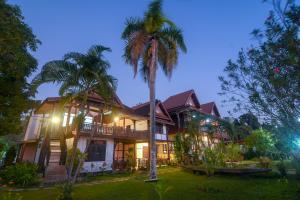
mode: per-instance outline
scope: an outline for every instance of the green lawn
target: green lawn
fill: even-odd
[[[130,176],[127,175],[114,177],[113,174],[110,179],[115,180],[119,180],[127,177],[130,179],[124,181],[107,183],[109,176],[103,176],[104,183],[99,182],[102,178],[98,178],[96,184],[89,183],[76,185],[74,195],[75,199],[90,200],[95,199],[120,199],[124,200],[143,199],[160,199],[160,195],[164,199],[181,199],[185,200],[200,199],[223,199],[221,200],[233,199],[300,199],[300,182],[292,179],[287,181],[280,181],[276,178],[269,178],[269,179],[258,177],[254,178],[248,177],[222,176],[209,177],[197,175],[182,170],[178,168],[167,168],[163,169],[159,169],[159,176],[160,180],[158,184],[148,183],[143,183],[146,177],[145,174],[141,173]],[[40,199],[45,200],[49,199],[53,200],[57,197],[58,190],[55,188],[18,192],[23,196],[23,200],[33,200]],[[0,195],[5,194],[2,191]]]

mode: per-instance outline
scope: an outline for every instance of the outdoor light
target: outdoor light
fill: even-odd
[[[119,121],[119,117],[114,117],[114,121],[115,123]]]
[[[204,121],[207,123],[211,122],[210,121],[210,119],[208,118]]]
[[[297,121],[300,122],[300,117],[298,117]]]
[[[193,118],[197,117],[195,116],[197,115],[192,115]]]
[[[53,116],[51,120],[51,122],[55,124],[59,123],[60,120],[59,117],[55,116]]]

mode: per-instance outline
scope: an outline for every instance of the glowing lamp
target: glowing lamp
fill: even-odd
[[[58,124],[60,122],[60,118],[56,116],[54,116],[53,118],[52,116],[51,122],[55,124]]]
[[[114,121],[116,124],[119,120],[119,117],[114,117]]]

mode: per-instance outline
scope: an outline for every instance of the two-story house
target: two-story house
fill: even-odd
[[[132,108],[124,105],[119,98],[115,94],[112,105],[108,105],[98,94],[90,93],[87,103],[84,107],[86,114],[85,118],[79,129],[73,126],[73,121],[80,112],[80,106],[78,102],[73,102],[61,108],[61,98],[57,97],[50,97],[44,100],[31,117],[29,121],[19,155],[21,160],[36,163],[45,167],[46,171],[63,170],[65,162],[62,155],[66,155],[66,150],[72,148],[75,134],[78,139],[77,146],[81,152],[87,151],[87,157],[84,163],[82,172],[96,172],[102,170],[104,165],[106,170],[118,169],[125,168],[127,159],[129,155],[129,151],[133,151],[136,162],[136,167],[142,167],[146,165],[148,161],[149,155],[148,143],[149,139],[149,104],[144,104],[136,106]],[[168,141],[168,127],[174,124],[161,102],[157,102],[156,114],[157,124],[157,131],[156,136],[158,148],[158,158],[170,159],[170,155],[167,147]],[[93,137],[88,149],[86,144],[92,133]]]

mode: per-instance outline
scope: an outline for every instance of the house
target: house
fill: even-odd
[[[28,124],[23,142],[21,146],[20,155],[20,160],[36,163],[45,167],[46,171],[57,170],[62,170],[65,164],[64,155],[66,155],[66,150],[72,148],[76,134],[78,139],[77,146],[81,152],[87,151],[87,157],[84,163],[82,172],[96,172],[102,170],[104,166],[106,170],[116,170],[126,168],[127,162],[129,156],[133,157],[137,168],[146,167],[149,157],[149,151],[148,147],[149,139],[149,103],[142,104],[131,108],[123,104],[119,98],[115,94],[111,105],[107,104],[100,96],[94,93],[90,93],[86,104],[83,108],[87,114],[84,119],[84,123],[80,125],[79,131],[72,125],[76,115],[83,111],[78,102],[73,102],[61,108],[61,98],[57,97],[50,97],[44,100],[31,117]],[[156,107],[157,131],[156,135],[158,151],[157,158],[170,160],[170,152],[168,148],[168,130],[174,123],[161,102],[157,101]],[[91,138],[91,134],[93,134],[92,140],[88,148],[86,144]]]
[[[187,132],[187,128],[189,123],[193,118],[198,119],[202,129],[198,131],[202,133],[203,139],[207,144],[209,143],[208,138],[208,134],[207,125],[213,128],[213,139],[212,143],[217,143],[221,140],[229,140],[229,138],[223,130],[219,129],[220,126],[219,121],[222,118],[215,103],[211,102],[203,104],[200,103],[196,94],[194,90],[189,90],[184,92],[173,95],[167,98],[163,103],[173,121],[174,121],[175,125],[170,129],[169,134],[169,138],[174,141],[175,134],[179,132]]]
[[[62,99],[58,97],[52,97],[46,98],[36,110],[30,118],[22,144],[19,156],[21,160],[36,163],[44,167],[46,172],[53,170],[59,171],[64,169],[66,154],[67,150],[71,148],[75,139],[77,139],[77,146],[81,152],[87,152],[87,156],[81,172],[97,172],[103,170],[122,170],[128,165],[129,159],[133,159],[136,168],[143,168],[147,166],[149,159],[149,116],[150,106],[149,102],[144,103],[131,107],[125,106],[115,93],[111,103],[109,104],[100,96],[91,92],[88,97],[86,105],[81,105],[75,101],[62,107],[61,104]],[[156,123],[156,131],[155,135],[157,147],[157,158],[159,163],[161,161],[168,162],[174,158],[173,145],[176,133],[185,131],[191,119],[199,116],[204,117],[199,123],[207,123],[209,119],[213,125],[217,127],[215,120],[220,118],[220,114],[215,103],[200,104],[194,90],[191,90],[168,97],[163,103],[157,99],[155,103]],[[77,127],[73,123],[75,116],[83,112],[87,113],[84,119],[84,123]],[[216,143],[224,136],[216,130],[213,135]],[[87,149],[87,142],[91,140],[90,144]],[[202,137],[208,137],[204,133]]]

